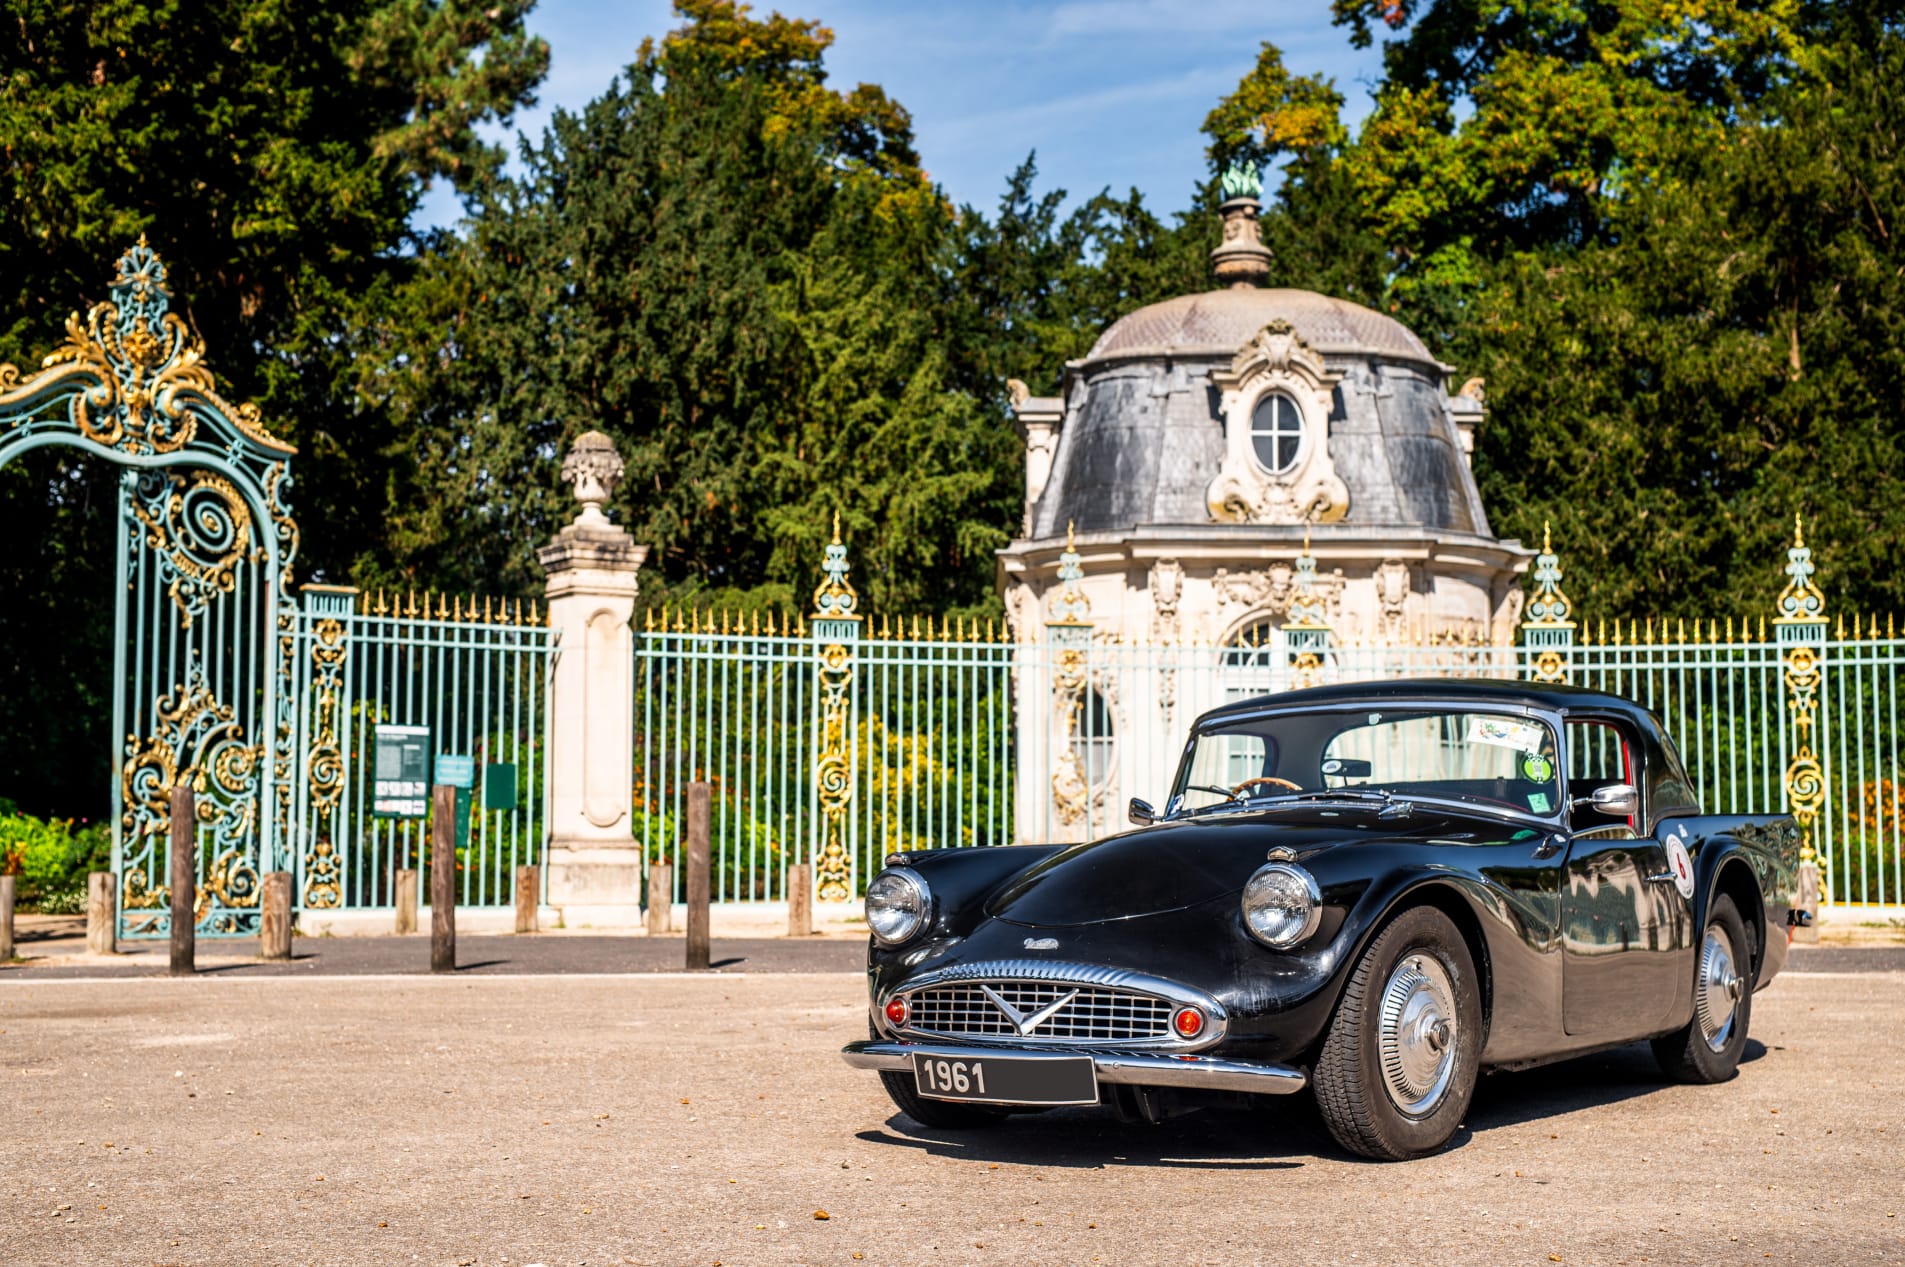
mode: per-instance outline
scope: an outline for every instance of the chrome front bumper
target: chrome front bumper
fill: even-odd
[[[1293,1094],[1306,1088],[1308,1080],[1305,1070],[1285,1065],[1251,1063],[1202,1055],[1150,1054],[948,1043],[866,1040],[850,1043],[841,1050],[844,1060],[855,1068],[911,1073],[913,1055],[967,1060],[984,1055],[1035,1059],[1091,1057],[1100,1083],[1268,1094]]]

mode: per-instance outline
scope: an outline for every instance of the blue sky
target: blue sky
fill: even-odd
[[[1182,208],[1205,171],[1199,125],[1212,106],[1252,66],[1261,40],[1277,43],[1293,72],[1330,74],[1348,100],[1346,114],[1352,125],[1366,115],[1380,62],[1379,46],[1357,51],[1329,20],[1329,0],[1058,0],[1044,4],[989,0],[791,0],[754,6],[821,20],[836,36],[826,60],[832,87],[875,82],[911,111],[923,164],[954,200],[992,210],[1009,174],[1030,150],[1037,150],[1041,189],[1066,188],[1076,200],[1107,186],[1118,194],[1135,185],[1160,212]],[[540,0],[528,24],[551,45],[551,66],[535,109],[517,115],[513,125],[537,135],[556,107],[577,110],[598,94],[630,60],[644,35],[658,36],[678,23],[667,0]],[[461,209],[446,187],[433,190],[417,217],[422,224],[453,223]]]

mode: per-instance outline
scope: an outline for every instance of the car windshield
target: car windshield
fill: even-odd
[[[1167,812],[1184,813],[1222,807],[1239,807],[1269,798],[1340,796],[1349,799],[1432,799],[1465,801],[1547,818],[1558,810],[1559,792],[1555,734],[1546,721],[1518,714],[1433,707],[1300,713],[1241,718],[1198,730],[1180,767]]]

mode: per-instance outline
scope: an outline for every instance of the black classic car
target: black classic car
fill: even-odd
[[[848,1063],[877,1071],[898,1109],[929,1128],[983,1127],[1013,1113],[1092,1103],[1149,1121],[1226,1100],[1312,1089],[1330,1130],[1349,1151],[1398,1160],[1440,1149],[1462,1122],[1480,1072],[1524,1067],[1647,1039],[1669,1078],[1708,1084],[1733,1077],[1746,1040],[1753,995],[1785,962],[1799,831],[1787,817],[1704,815],[1672,742],[1645,708],[1612,694],[1515,682],[1402,681],[1307,690],[1225,706],[1197,720],[1162,812],[1134,800],[1136,830],[1083,844],[936,850],[892,855],[867,890],[871,1038],[845,1047]]]

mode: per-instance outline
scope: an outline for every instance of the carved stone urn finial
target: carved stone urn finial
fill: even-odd
[[[561,467],[561,476],[573,485],[576,498],[583,506],[577,522],[599,523],[607,521],[602,508],[611,497],[623,474],[625,465],[609,436],[597,431],[589,431],[574,439]]]
[[[1217,280],[1234,288],[1250,289],[1259,286],[1269,277],[1271,253],[1261,242],[1258,215],[1260,208],[1261,183],[1256,171],[1234,165],[1223,174],[1221,187],[1226,199],[1219,208],[1223,219],[1223,242],[1211,252],[1213,274]]]

